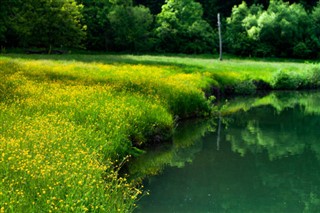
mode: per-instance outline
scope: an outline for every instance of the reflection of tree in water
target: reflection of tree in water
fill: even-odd
[[[300,206],[306,212],[315,212],[320,206],[320,135],[319,131],[320,121],[320,115],[318,108],[319,98],[314,99],[309,96],[291,97],[284,96],[277,99],[277,107],[266,106],[257,108],[253,108],[246,112],[240,112],[231,116],[234,122],[230,124],[226,135],[226,139],[231,142],[232,150],[242,155],[253,155],[260,156],[264,154],[267,155],[270,161],[263,160],[258,158],[255,161],[262,183],[266,187],[275,191],[275,199],[286,200],[288,206]],[[281,105],[282,101],[284,103],[282,108]]]
[[[244,120],[243,117],[247,115],[245,122],[233,124],[234,134],[231,133],[228,139],[232,142],[232,150],[238,152],[243,155],[247,152],[260,152],[263,150],[267,150],[271,160],[276,158],[280,158],[289,155],[302,153],[307,145],[309,146],[318,142],[319,135],[318,131],[318,127],[320,123],[320,116],[313,116],[303,115],[303,113],[296,113],[300,110],[296,107],[296,109],[286,109],[278,114],[272,107],[262,107],[250,110],[250,112],[235,115],[234,120]]]
[[[264,99],[270,98],[269,103],[265,101],[263,107],[252,108],[248,111],[244,112],[241,111],[231,116],[233,121],[232,126],[228,131],[227,139],[231,142],[233,151],[237,152],[244,156],[246,152],[251,152],[255,153],[263,150],[267,150],[271,160],[276,158],[280,158],[289,155],[302,153],[307,145],[317,154],[320,160],[320,134],[319,130],[320,122],[320,112],[319,108],[320,100],[320,93],[308,94],[310,93],[275,93],[263,98]],[[255,102],[262,102],[260,99]]]

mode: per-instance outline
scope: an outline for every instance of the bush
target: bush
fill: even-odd
[[[248,95],[254,94],[255,93],[257,88],[256,87],[256,86],[253,81],[248,79],[249,80],[244,80],[238,83],[234,86],[235,90],[235,94]]]
[[[309,74],[308,85],[306,85],[310,88],[319,88],[320,86],[320,67],[318,66],[314,66],[314,68],[313,66],[309,72]]]
[[[311,52],[312,52],[307,46],[304,42],[300,42],[294,46],[293,51],[293,55],[298,58],[306,58],[310,57]]]
[[[296,74],[292,72],[282,71],[284,70],[280,70],[274,74],[272,81],[272,85],[273,89],[279,89],[283,90],[290,89],[297,89],[302,86],[304,82],[301,78],[301,77]]]

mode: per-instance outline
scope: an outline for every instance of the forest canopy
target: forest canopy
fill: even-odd
[[[186,53],[190,54],[201,53],[217,53],[218,47],[217,20],[217,14],[220,13],[222,18],[222,30],[224,51],[241,56],[271,57],[314,58],[319,57],[320,41],[320,1],[302,0],[289,1],[275,0],[250,0],[246,1],[236,0],[225,1],[221,0],[23,0],[0,0],[0,43],[1,51],[11,48],[31,49],[36,48],[44,49],[50,53],[52,49],[82,48],[88,50],[114,52],[133,52]]]

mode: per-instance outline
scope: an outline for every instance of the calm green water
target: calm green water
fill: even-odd
[[[150,213],[163,212],[167,213],[176,212],[237,212],[246,213],[253,212],[257,213],[306,212],[320,212],[320,93],[316,92],[308,93],[275,93],[262,98],[240,99],[234,101],[225,106],[221,117],[208,121],[189,123],[179,128],[173,144],[151,150],[131,165],[132,175],[138,178],[144,178],[145,189],[149,191],[151,195],[142,197],[135,212],[143,212]],[[149,174],[158,174],[153,177]],[[230,111],[234,112],[226,116]]]

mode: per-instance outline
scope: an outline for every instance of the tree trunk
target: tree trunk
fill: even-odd
[[[52,45],[51,44],[49,45],[48,54],[50,55],[52,52]]]

